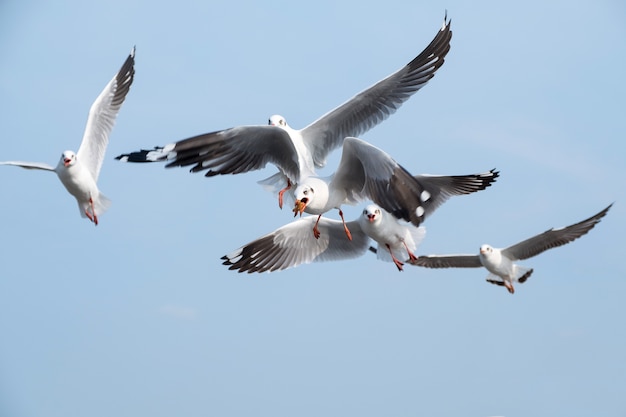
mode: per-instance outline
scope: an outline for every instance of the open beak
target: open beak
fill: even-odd
[[[307,204],[308,200],[307,198],[303,198],[303,199],[295,201],[295,205],[293,209],[294,215],[295,218],[299,213],[301,216],[305,209]]]
[[[375,216],[372,214],[368,214],[367,216],[370,223],[373,223],[375,219]]]
[[[70,165],[71,161],[71,159],[67,158],[65,158],[64,161],[64,166],[66,167]]]

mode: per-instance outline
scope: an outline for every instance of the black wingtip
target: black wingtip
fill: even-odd
[[[143,163],[163,161],[167,158],[162,154],[163,147],[156,147],[151,150],[141,149],[140,151],[123,154],[116,156],[115,159],[124,162]]]
[[[441,31],[444,31],[447,27],[449,28],[451,24],[451,18],[449,21],[448,16],[448,12],[446,8],[445,10],[444,17],[442,26]]]

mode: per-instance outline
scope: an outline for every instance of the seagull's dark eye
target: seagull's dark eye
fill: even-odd
[[[310,188],[310,190],[313,194],[314,192],[313,188]]]
[[[375,212],[376,214],[380,214],[381,213],[379,209],[378,208]]]
[[[308,190],[304,190],[303,193],[304,195],[308,195]]]

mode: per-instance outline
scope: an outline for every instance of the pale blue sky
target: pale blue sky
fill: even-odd
[[[626,228],[626,156],[624,118],[626,90],[626,8],[621,1],[527,1],[508,6],[501,2],[317,1],[304,5],[294,2],[177,2],[169,7],[146,1],[55,2],[7,0],[0,4],[0,92],[1,160],[28,160],[55,164],[63,150],[79,147],[90,104],[118,69],[133,45],[137,45],[135,81],[115,125],[100,180],[101,189],[114,203],[96,228],[77,214],[76,203],[53,174],[0,166],[0,264],[0,415],[16,417],[237,416],[626,416],[626,325],[624,243]],[[430,270],[407,267],[404,273],[368,254],[358,260],[308,265],[274,274],[239,275],[221,266],[220,256],[292,220],[290,210],[279,211],[275,198],[255,184],[275,169],[212,179],[159,165],[124,165],[112,159],[118,154],[240,124],[262,124],[277,112],[298,129],[408,62],[428,44],[440,26],[446,8],[452,20],[452,48],[437,76],[388,120],[361,137],[384,149],[413,173],[466,174],[499,168],[502,178],[486,191],[448,201],[426,222],[427,236],[417,253],[476,253],[482,242],[503,247],[549,228],[581,221],[615,201],[607,217],[582,239],[522,263],[536,271],[513,295],[484,281],[485,270]],[[329,159],[328,172],[334,171],[338,151]],[[353,218],[362,206],[344,210]]]

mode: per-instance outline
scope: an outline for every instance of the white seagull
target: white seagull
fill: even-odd
[[[347,223],[346,227],[352,229],[352,242],[345,238],[344,225],[340,221],[324,218],[318,220],[313,216],[302,218],[286,225],[222,257],[224,265],[229,265],[231,270],[258,272],[280,270],[306,263],[355,258],[361,256],[367,249],[371,238],[378,242],[378,259],[392,261],[396,258],[395,266],[402,271],[402,263],[398,259],[403,257],[404,250],[408,253],[409,260],[424,235],[424,229],[397,220],[391,215],[375,205],[368,205],[358,219]],[[425,188],[435,190],[427,212],[429,215],[437,207],[452,196],[468,194],[485,189],[494,181],[499,173],[491,171],[487,173],[461,176],[418,176]],[[318,240],[311,236],[310,230],[316,223],[321,232]]]
[[[241,126],[204,134],[152,149],[120,155],[116,159],[126,162],[144,162],[171,161],[165,167],[192,166],[191,172],[207,171],[205,176],[243,173],[264,168],[269,161],[279,169],[279,173],[259,182],[267,188],[278,192],[279,205],[282,209],[284,191],[299,183],[304,178],[314,175],[316,167],[324,167],[328,153],[340,146],[346,136],[359,136],[384,120],[430,80],[444,63],[444,58],[449,51],[452,34],[447,14],[442,26],[433,40],[417,57],[397,71],[363,91],[299,131],[290,127],[283,116],[277,115],[270,116],[269,125]]]
[[[370,200],[397,218],[409,222],[418,227],[425,218],[447,198],[443,181],[427,181],[427,179],[438,177],[414,176],[382,150],[358,138],[347,137],[343,143],[342,156],[337,170],[333,175],[324,178],[311,176],[302,180],[294,190],[295,206],[293,210],[295,215],[305,213],[318,215],[318,221],[323,214],[334,208],[338,209],[340,217],[344,220],[341,208],[342,204],[355,204],[360,201]],[[490,185],[499,174],[493,170],[479,175],[485,181],[483,189]],[[319,237],[320,232],[315,224],[313,230],[314,237]],[[346,235],[350,238],[350,231],[344,221]]]
[[[414,251],[425,234],[424,227],[417,228],[409,224],[401,224],[390,215],[374,205],[369,205],[357,219],[348,223],[353,237],[351,242],[345,238],[342,222],[324,218],[319,221],[318,226],[323,232],[319,240],[310,235],[310,229],[316,220],[311,216],[294,221],[222,257],[223,265],[228,265],[230,270],[249,273],[281,270],[312,262],[339,260],[355,258],[361,256],[367,251],[371,238],[377,241],[380,247],[384,246],[386,250],[380,250],[378,258],[385,261],[393,261],[399,270],[402,271],[402,263],[395,257],[406,251]]]
[[[390,261],[394,263],[399,271],[403,270],[403,263],[398,259],[403,257],[404,253],[407,253],[409,259],[417,259],[414,252],[419,244],[423,239],[425,235],[425,229],[423,226],[415,227],[407,223],[403,223],[396,219],[387,212],[376,205],[371,204],[364,209],[362,215],[359,219],[359,224],[364,233],[379,244],[376,250],[377,258],[384,261]]]
[[[110,205],[110,200],[99,191],[97,182],[109,139],[109,135],[113,127],[117,115],[123,103],[133,81],[135,48],[133,47],[128,57],[119,71],[107,85],[94,102],[90,109],[86,127],[80,147],[76,153],[70,150],[64,151],[56,167],[43,163],[15,161],[0,162],[0,165],[13,165],[28,169],[35,169],[55,172],[69,193],[76,198],[81,216],[89,218],[94,224],[98,225],[98,216],[104,212]]]
[[[487,278],[487,282],[505,287],[512,295],[514,291],[513,282],[523,283],[532,275],[533,269],[520,266],[514,261],[528,259],[545,251],[571,242],[587,233],[605,216],[612,205],[611,204],[599,213],[578,223],[562,228],[552,228],[545,232],[503,249],[495,248],[487,244],[482,244],[479,255],[438,255],[422,256],[409,260],[410,264],[431,268],[468,267],[485,267],[490,273]]]

